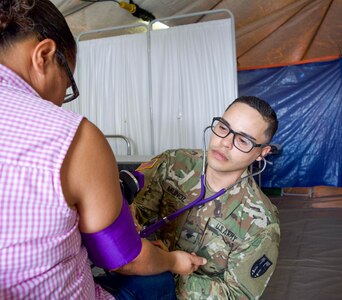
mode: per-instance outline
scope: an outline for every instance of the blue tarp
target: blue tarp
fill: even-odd
[[[274,163],[266,169],[262,175],[262,187],[270,188],[279,187],[308,187],[321,185],[334,186],[342,186],[342,58],[331,61],[262,69],[243,71],[238,71],[238,78],[239,96],[246,95],[255,95],[269,102],[276,112],[279,120],[279,128],[271,143],[282,144],[282,154],[270,156],[267,159]]]

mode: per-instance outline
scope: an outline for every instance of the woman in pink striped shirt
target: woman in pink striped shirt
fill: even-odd
[[[126,203],[122,199],[118,176],[117,163],[109,145],[99,129],[83,117],[62,108],[63,102],[75,99],[79,94],[72,74],[76,61],[76,44],[64,17],[49,0],[1,0],[0,5],[0,299],[109,299],[113,297],[94,283],[88,261],[88,254],[103,267],[113,269],[122,274],[137,275],[151,275],[167,272],[189,274],[205,263],[205,259],[180,251],[166,252],[145,240],[141,240],[136,232]],[[158,286],[148,291],[149,298],[161,298],[170,289],[169,299],[174,297],[172,277],[169,286]],[[70,85],[74,93],[65,98],[65,91]],[[80,235],[91,247],[85,248]],[[162,287],[162,296],[153,292]],[[121,300],[120,290],[113,295]]]

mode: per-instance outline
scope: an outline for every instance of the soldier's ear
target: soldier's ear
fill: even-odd
[[[256,157],[256,161],[259,161],[266,157],[270,152],[271,150],[271,146],[268,145],[268,146],[263,147],[261,152],[257,158]]]

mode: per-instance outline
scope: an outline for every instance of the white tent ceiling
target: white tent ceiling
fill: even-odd
[[[233,13],[235,20],[238,67],[243,68],[274,64],[287,64],[304,60],[316,59],[321,57],[341,55],[342,47],[342,0],[135,0],[134,2],[142,8],[150,12],[158,19],[177,15],[217,9],[228,9]],[[51,0],[64,15],[75,37],[81,32],[114,26],[134,24],[142,21],[120,7],[117,1],[92,2],[77,0]],[[210,18],[196,17],[188,21],[197,22]],[[181,20],[178,24],[186,20]]]

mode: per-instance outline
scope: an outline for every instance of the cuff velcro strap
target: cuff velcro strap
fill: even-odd
[[[112,270],[120,267],[130,262],[137,257],[141,250],[142,246],[141,240],[137,232],[128,206],[127,201],[123,198],[122,208],[119,215],[113,223],[106,228],[96,233],[81,233],[83,243],[87,249],[90,260],[97,266],[105,269]]]

